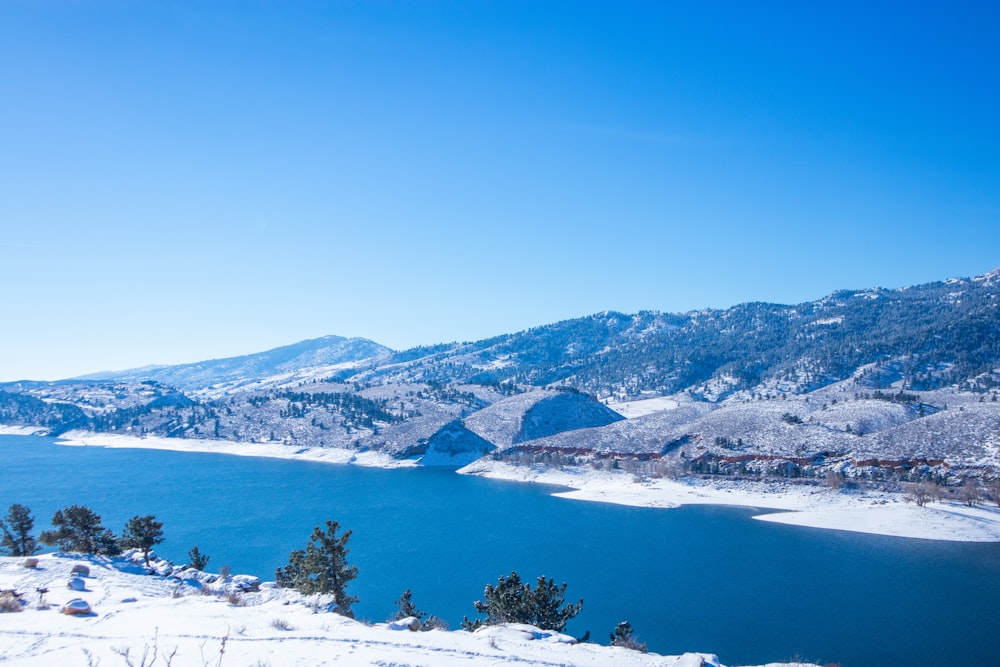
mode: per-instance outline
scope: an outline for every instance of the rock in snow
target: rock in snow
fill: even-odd
[[[74,598],[65,603],[60,611],[66,615],[83,615],[90,614],[92,611],[90,604],[85,600],[78,598]]]

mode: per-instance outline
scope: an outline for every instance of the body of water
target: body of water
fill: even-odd
[[[163,522],[166,539],[157,552],[180,563],[194,544],[211,557],[209,571],[228,564],[235,571],[271,579],[293,549],[303,549],[313,528],[329,518],[352,530],[350,559],[361,571],[348,590],[362,599],[355,609],[359,618],[381,621],[391,615],[400,592],[410,587],[416,606],[445,619],[456,629],[464,615],[475,616],[472,601],[480,599],[484,585],[515,569],[528,582],[543,574],[568,583],[567,599],[585,598],[584,608],[567,630],[605,644],[616,623],[627,618],[650,649],[664,654],[692,650],[715,652],[728,664],[755,664],[795,658],[854,666],[996,664],[1000,638],[995,629],[1000,591],[1000,544],[971,544],[902,539],[780,525],[750,520],[749,509],[698,506],[669,510],[626,507],[553,498],[546,487],[473,478],[438,469],[376,469],[273,459],[175,452],[59,446],[49,438],[0,435],[0,514],[12,503],[26,504],[36,516],[36,533],[48,528],[53,511],[71,504],[87,505],[102,516],[104,525],[117,533],[134,514],[154,514]]]

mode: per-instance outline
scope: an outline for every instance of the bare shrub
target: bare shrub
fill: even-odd
[[[422,624],[421,629],[423,631],[428,631],[437,629],[445,631],[451,630],[447,621],[431,614]]]
[[[940,485],[926,480],[911,486],[904,498],[906,502],[914,502],[920,507],[924,507],[927,503],[935,500],[940,502],[942,495]]]
[[[151,644],[144,644],[141,655],[138,659],[138,663],[134,662],[132,657],[130,648],[124,646],[120,647],[112,647],[112,652],[122,657],[127,667],[152,667],[156,664],[158,656],[158,629],[154,634]],[[173,660],[176,656],[179,649],[175,646],[171,652],[162,651],[159,655],[163,660],[166,667],[170,667]],[[88,658],[88,664],[92,664],[93,656],[86,650],[84,651]]]
[[[271,622],[271,626],[276,629],[283,631],[290,631],[294,630],[293,626],[289,622],[284,619],[278,618],[274,618]]]
[[[979,485],[976,480],[971,478],[966,480],[959,490],[958,495],[959,500],[970,507],[981,503],[982,495]]]
[[[225,653],[226,645],[230,636],[227,633],[221,640],[216,667],[221,667]],[[209,667],[209,663],[205,657],[204,653],[204,649],[207,643],[207,640],[198,648],[201,656],[202,667]]]
[[[996,477],[988,480],[986,486],[987,491],[991,499],[1000,507],[1000,477]]]
[[[247,606],[247,602],[243,593],[237,590],[227,590],[225,593],[225,597],[229,604],[236,607],[243,607]]]
[[[3,591],[0,595],[0,613],[22,612],[22,607],[20,597],[15,591]]]

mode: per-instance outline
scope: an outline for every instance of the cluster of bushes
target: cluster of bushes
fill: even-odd
[[[472,621],[465,617],[462,624],[463,628],[472,631],[486,625],[506,623],[521,623],[533,625],[540,628],[562,632],[570,619],[577,615],[583,604],[582,598],[577,604],[564,604],[564,596],[567,584],[557,586],[552,579],[538,577],[535,590],[529,584],[523,583],[515,571],[508,577],[500,576],[497,585],[486,585],[484,592],[484,600],[474,602],[474,607],[479,614],[486,614],[486,619],[476,619]]]
[[[114,556],[126,549],[141,549],[148,567],[151,547],[163,541],[163,524],[152,515],[136,516],[127,522],[120,537],[101,524],[101,517],[88,507],[75,505],[56,511],[52,519],[53,530],[42,531],[37,540],[31,535],[35,520],[26,506],[13,504],[0,524],[0,551],[12,556],[32,556],[39,550],[39,543],[65,551]],[[470,632],[491,624],[522,623],[557,632],[563,632],[567,624],[582,609],[583,601],[565,603],[566,582],[558,586],[553,579],[538,577],[534,588],[522,581],[516,571],[507,576],[500,576],[496,585],[487,584],[482,599],[473,603],[476,612],[486,617],[471,620],[464,616],[462,627]],[[324,529],[317,526],[304,549],[292,551],[287,565],[276,569],[276,583],[281,587],[294,589],[305,595],[321,594],[333,596],[329,611],[353,618],[352,607],[359,599],[347,592],[348,584],[357,577],[358,568],[347,561],[350,530],[338,535],[339,522],[327,521]],[[414,618],[414,629],[427,630],[448,627],[444,621],[417,608],[413,602],[411,589],[406,589],[395,603],[398,609],[390,621]],[[634,640],[631,626],[626,621],[619,624],[611,635],[611,644],[645,651],[645,645]],[[210,559],[195,546],[188,554],[191,567],[203,571]]]
[[[87,506],[73,505],[56,511],[51,521],[54,530],[42,531],[36,539],[32,534],[35,520],[29,508],[17,503],[11,505],[5,518],[0,521],[0,552],[7,555],[28,557],[38,552],[40,545],[51,546],[62,551],[114,556],[129,548],[142,550],[145,564],[149,565],[152,548],[163,541],[163,523],[156,520],[155,515],[135,516],[127,521],[120,535],[116,536],[113,532],[102,525],[101,517]],[[199,552],[196,545],[188,554],[190,566],[203,571],[210,557]]]
[[[1000,507],[1000,478],[987,479],[983,485],[974,478],[969,477],[960,486],[952,488],[947,487],[931,479],[926,479],[914,484],[910,484],[904,498],[905,502],[913,502],[919,506],[923,507],[929,502],[940,501],[946,497],[963,503],[971,507],[982,503],[986,497],[991,499]]]
[[[152,547],[163,541],[163,522],[156,521],[153,515],[135,516],[127,522],[119,537],[101,524],[101,517],[88,507],[73,505],[55,512],[51,521],[54,529],[41,532],[36,540],[31,534],[34,524],[34,519],[29,509],[21,504],[15,504],[10,507],[6,518],[0,522],[0,548],[12,556],[30,556],[37,552],[39,543],[64,551],[116,556],[126,549],[142,549],[147,566]]]

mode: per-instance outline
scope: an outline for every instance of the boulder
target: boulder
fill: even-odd
[[[81,577],[74,576],[69,579],[67,583],[67,587],[71,590],[78,591],[86,591],[86,583]]]
[[[73,566],[71,570],[71,574],[76,575],[83,577],[90,577],[90,569],[87,565],[78,563]]]
[[[414,632],[418,631],[421,626],[420,620],[415,617],[410,616],[397,620],[388,622],[389,629],[398,631],[407,630]]]
[[[38,563],[39,563],[38,559],[33,557],[29,557],[24,560],[22,564],[23,568],[29,568],[33,569],[38,567]]]
[[[151,561],[150,570],[154,573],[160,576],[168,576],[172,574],[174,570],[173,564],[168,561],[160,559],[156,561]]]
[[[79,598],[75,598],[67,602],[61,609],[61,613],[68,615],[84,615],[89,614],[93,611],[90,605],[87,601]]]
[[[230,580],[229,585],[230,589],[241,592],[257,592],[260,588],[260,581],[258,577],[250,575],[233,575]]]

